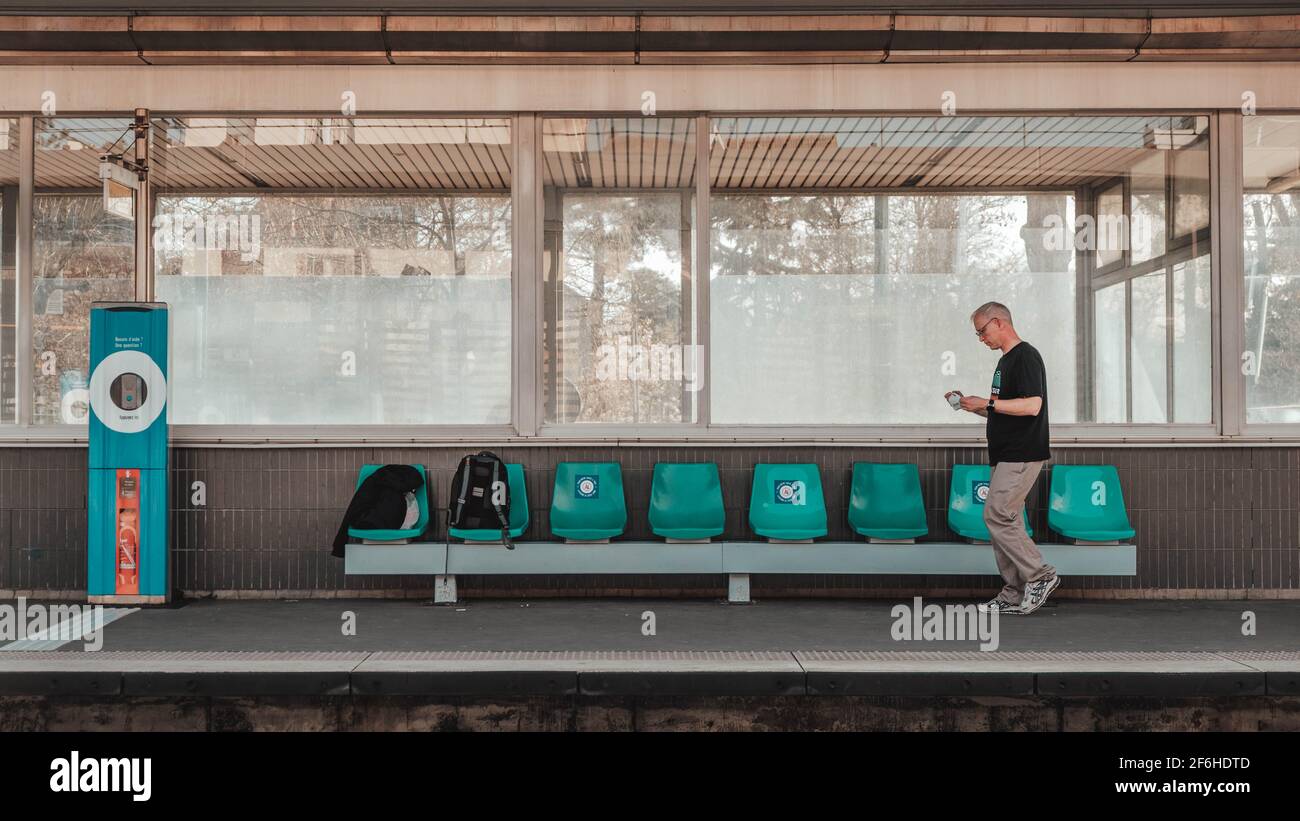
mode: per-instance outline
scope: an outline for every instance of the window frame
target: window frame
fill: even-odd
[[[474,442],[533,444],[684,442],[699,443],[783,442],[829,445],[854,443],[911,446],[981,443],[982,425],[712,425],[709,420],[710,362],[708,289],[710,176],[706,170],[712,118],[762,117],[933,116],[918,111],[763,111],[718,113],[661,111],[657,116],[695,116],[697,149],[695,254],[696,342],[705,348],[703,381],[696,423],[627,426],[609,423],[542,425],[541,262],[543,249],[541,198],[541,119],[570,112],[502,112],[454,111],[384,112],[372,118],[506,119],[511,126],[512,310],[511,424],[494,426],[233,426],[172,425],[172,440],[177,446],[228,445],[331,446]],[[1242,113],[1231,110],[989,110],[963,112],[963,116],[1208,116],[1210,226],[1204,230],[1211,240],[1212,423],[1121,424],[1073,423],[1053,426],[1053,442],[1060,444],[1203,444],[1300,439],[1300,425],[1246,423],[1244,380],[1233,377],[1244,324],[1242,276]],[[18,419],[0,426],[0,443],[78,446],[86,441],[84,426],[30,424],[32,381],[31,261],[34,139],[35,112],[10,112],[19,122],[21,160],[17,225],[16,330]],[[338,115],[292,111],[219,112],[216,116],[333,117]],[[136,299],[151,299],[154,275],[151,254],[146,276],[137,277]],[[150,119],[167,116],[215,116],[209,112],[149,111]],[[626,116],[620,111],[573,112],[575,116]],[[91,112],[88,117],[120,116],[112,112]],[[1297,110],[1279,109],[1268,114],[1300,114]],[[1167,214],[1168,231],[1173,231],[1174,213]],[[790,188],[786,193],[812,193]]]

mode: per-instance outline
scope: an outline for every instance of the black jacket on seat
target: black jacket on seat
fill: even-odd
[[[376,470],[359,485],[346,511],[333,543],[332,556],[343,557],[349,528],[373,530],[398,529],[405,520],[407,509],[405,494],[423,492],[424,479],[419,471],[411,465],[384,465]]]

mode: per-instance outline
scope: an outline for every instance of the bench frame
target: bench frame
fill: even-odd
[[[750,576],[758,574],[897,575],[999,575],[991,545],[949,542],[926,542],[914,544],[874,544],[863,541],[792,544],[745,541],[674,544],[657,541],[626,541],[603,544],[570,544],[562,542],[519,542],[513,552],[500,545],[438,541],[403,544],[348,544],[345,559],[346,575],[425,575],[434,577],[434,602],[453,605],[457,600],[456,575],[716,574],[728,576],[728,602],[750,603]],[[1063,576],[1136,576],[1136,543],[1111,545],[1041,544],[1044,559]]]

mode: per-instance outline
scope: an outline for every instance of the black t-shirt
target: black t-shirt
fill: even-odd
[[[989,414],[986,427],[990,466],[1003,462],[1030,462],[1050,459],[1047,380],[1044,363],[1038,351],[1027,342],[1021,341],[999,359],[993,378],[990,397],[994,399],[1013,399],[1042,396],[1042,406],[1037,416],[1015,416],[994,412]]]

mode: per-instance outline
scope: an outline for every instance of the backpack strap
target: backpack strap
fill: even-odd
[[[496,513],[502,528],[502,541],[508,550],[513,550],[514,546],[509,533],[509,524],[504,512],[494,499],[490,499],[493,509]],[[492,488],[499,480],[504,464],[502,460],[494,454],[484,451],[483,454],[493,459]]]
[[[456,495],[454,505],[448,509],[448,531],[452,526],[452,519],[463,507],[468,497],[469,489],[469,476],[468,463],[471,457],[467,456],[462,458],[457,470],[456,477],[460,478],[460,486],[458,490],[453,486],[453,491]],[[453,485],[455,484],[455,477],[453,477]]]

